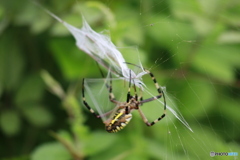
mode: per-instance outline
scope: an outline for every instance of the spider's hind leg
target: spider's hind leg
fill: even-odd
[[[144,124],[145,122],[147,126],[151,126],[153,125],[165,117],[166,113],[166,101],[164,92],[159,85],[156,79],[153,74],[149,71],[145,69],[144,69],[151,77],[159,94],[157,96],[143,100],[140,101],[140,105],[141,104],[155,100],[160,98],[163,97],[164,105],[164,112],[160,117],[153,121],[154,122],[149,123],[147,119],[143,113],[139,107],[139,110],[138,110],[144,122]]]
[[[166,109],[166,101],[165,96],[163,91],[159,85],[156,79],[153,74],[149,71],[145,69],[144,69],[151,77],[155,85],[155,87],[156,87],[159,94],[158,95],[144,100],[140,101],[140,103],[144,103],[152,101],[160,98],[163,97],[164,103],[164,112]]]
[[[139,113],[144,122],[147,126],[152,126],[165,117],[166,113],[165,115],[165,112],[158,118],[155,120],[151,122],[148,121],[148,120],[140,108],[138,108]]]

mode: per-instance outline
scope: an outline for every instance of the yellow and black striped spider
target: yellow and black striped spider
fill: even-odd
[[[144,122],[147,126],[151,126],[165,117],[166,113],[166,103],[165,96],[163,91],[157,82],[157,81],[154,76],[151,72],[145,69],[143,70],[148,73],[151,77],[157,89],[159,95],[143,100],[142,95],[140,96],[137,95],[136,87],[133,80],[133,88],[135,93],[132,95],[130,94],[131,84],[131,79],[130,77],[129,84],[127,95],[127,98],[126,102],[120,102],[116,100],[114,95],[112,91],[112,81],[110,77],[110,82],[109,86],[106,82],[106,86],[108,90],[109,94],[109,100],[113,103],[117,105],[117,108],[108,112],[103,115],[99,115],[95,113],[95,112],[89,105],[86,101],[84,91],[84,80],[83,78],[82,85],[82,99],[84,104],[87,108],[96,118],[100,118],[104,116],[112,114],[112,116],[105,121],[104,122],[106,131],[110,133],[114,133],[119,131],[123,129],[129,122],[131,120],[132,116],[131,112],[134,110],[138,110],[139,113]],[[158,118],[152,122],[150,123],[143,113],[139,106],[147,102],[149,102],[160,98],[163,97],[164,103],[164,113]]]

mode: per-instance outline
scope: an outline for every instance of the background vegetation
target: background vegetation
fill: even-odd
[[[156,0],[106,1],[61,1],[53,0],[39,2],[45,7],[72,25],[81,27],[81,12],[95,31],[109,30],[113,42],[118,46],[137,46],[142,58],[143,65],[147,68],[153,67],[153,71],[160,84],[166,87],[169,95],[192,128],[194,133],[190,132],[176,119],[169,113],[167,118],[153,127],[146,127],[138,115],[132,121],[127,128],[116,134],[110,134],[106,132],[100,120],[96,119],[84,109],[79,97],[79,86],[82,78],[100,78],[99,72],[92,59],[76,47],[75,41],[66,28],[35,5],[29,1],[0,1],[0,158],[7,160],[23,160],[28,159],[39,160],[100,159],[210,159],[209,151],[222,152],[240,152],[240,54],[240,2],[236,0],[221,1],[211,0],[181,0],[166,0],[160,1]],[[213,157],[217,159],[233,159],[233,157]],[[145,83],[150,86],[151,81]]]

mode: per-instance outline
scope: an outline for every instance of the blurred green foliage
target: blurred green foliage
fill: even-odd
[[[113,43],[120,47],[138,46],[138,51],[146,68],[152,67],[152,71],[160,84],[166,87],[167,93],[193,129],[194,133],[185,128],[174,116],[169,113],[166,118],[152,127],[147,127],[136,113],[131,123],[122,131],[116,134],[110,134],[105,131],[100,119],[95,118],[85,110],[79,98],[80,82],[82,78],[101,78],[97,67],[92,59],[76,47],[74,39],[63,25],[51,17],[42,9],[30,1],[0,1],[0,157],[6,160],[23,160],[30,159],[37,160],[102,159],[112,159],[116,160],[125,159],[210,159],[209,152],[240,152],[240,52],[240,2],[236,0],[223,1],[209,0],[169,0],[159,1],[155,0],[109,1],[39,1],[43,6],[73,26],[81,27],[81,13],[95,31],[109,30]],[[223,157],[214,157],[214,159],[232,159],[233,157]],[[151,79],[146,81],[147,86],[153,83]]]

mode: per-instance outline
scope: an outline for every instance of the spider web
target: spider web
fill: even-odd
[[[188,8],[194,7],[194,4],[188,3],[171,1],[172,4],[166,0],[160,1],[151,1],[151,5],[145,5],[145,1],[140,0],[136,2],[139,8],[138,18],[144,18],[141,24],[134,25],[135,29],[142,29],[147,32],[154,38],[150,39],[156,41],[162,46],[172,46],[170,50],[162,50],[159,55],[152,57],[152,61],[149,69],[155,76],[161,86],[165,86],[164,90],[167,96],[168,112],[164,120],[156,124],[157,126],[149,128],[150,135],[146,134],[148,138],[155,137],[154,141],[147,141],[151,155],[157,159],[209,159],[211,151],[220,152],[239,152],[239,121],[235,121],[230,117],[235,114],[231,112],[231,108],[237,110],[236,107],[240,105],[238,100],[240,96],[239,92],[229,83],[227,74],[222,76],[223,81],[218,81],[213,78],[215,75],[211,71],[215,69],[209,64],[218,62],[212,60],[219,56],[216,48],[212,48],[212,59],[208,59],[204,58],[204,51],[212,47],[203,43],[201,39],[196,35],[187,34],[191,28],[187,22],[181,19],[186,15],[192,16],[192,13],[180,13],[173,11],[168,14],[163,14],[169,9],[168,5],[175,5]],[[125,102],[128,84],[123,82],[118,76],[123,77],[128,81],[129,79],[129,68],[123,62],[130,62],[142,66],[140,59],[138,55],[141,54],[136,47],[118,48],[114,47],[114,49],[120,49],[123,56],[124,50],[130,49],[134,56],[117,64],[116,58],[109,56],[106,59],[98,55],[90,56],[107,69],[107,73],[105,78],[99,79],[86,79],[86,98],[97,113],[103,114],[115,107],[108,99],[108,93],[105,86],[105,81],[110,82],[109,70],[117,77],[112,78],[113,84],[113,91],[119,101]],[[163,110],[162,101],[160,100],[147,103],[142,106],[143,110],[150,122],[161,115]],[[151,97],[157,93],[152,80],[146,75],[143,76],[142,70],[136,72],[132,69],[138,79],[143,78],[143,84],[147,84],[143,94],[147,98]],[[135,120],[132,124],[142,123],[139,115],[134,113]],[[89,42],[91,46],[96,44],[97,40],[85,36]],[[73,32],[75,29],[56,17],[55,17],[69,29]],[[239,157],[224,157],[216,156],[215,159],[236,159]],[[211,101],[216,94],[219,98],[219,102]],[[110,8],[114,1],[110,0],[105,3]],[[235,105],[228,108],[228,102],[234,101]],[[199,49],[203,52],[196,54],[186,54],[194,52]],[[178,65],[168,67],[167,63],[174,63]],[[112,45],[109,39],[104,38],[108,42],[107,47]],[[234,96],[230,97],[224,93],[229,92]],[[239,71],[235,66],[236,74],[240,75]],[[202,64],[202,68],[196,68],[198,64]],[[198,28],[204,25],[194,24]],[[91,52],[95,53],[96,49],[95,46]],[[118,20],[120,22],[126,20],[123,18]],[[104,122],[109,117],[103,117]],[[203,3],[206,2],[202,1],[202,6],[207,7]],[[155,10],[154,14],[147,15]],[[159,35],[153,36],[157,31]],[[129,124],[133,129],[135,125]],[[178,20],[174,20],[177,14]],[[224,42],[224,38],[219,39]],[[161,66],[166,66],[161,68],[159,72]],[[163,37],[169,37],[164,39]]]
[[[228,58],[228,56],[223,54],[219,49],[202,42],[197,35],[190,35],[188,34],[191,29],[189,23],[180,20],[184,17],[191,16],[194,12],[188,14],[189,8],[195,8],[194,4],[175,1],[171,1],[170,5],[174,8],[170,14],[163,14],[164,10],[168,10],[168,7],[161,7],[166,5],[166,1],[153,2],[146,10],[144,1],[139,1],[139,16],[143,17],[153,10],[158,10],[160,11],[148,18],[143,26],[147,30],[154,33],[162,28],[164,31],[159,31],[159,37],[169,36],[164,39],[169,41],[168,43],[160,40],[163,45],[176,45],[170,51],[163,51],[156,65],[163,65],[172,61],[177,61],[178,66],[172,70],[168,69],[170,78],[179,79],[174,81],[169,80],[165,85],[167,94],[176,106],[175,110],[179,109],[189,123],[193,130],[193,133],[189,132],[186,128],[180,125],[174,119],[167,117],[168,121],[168,134],[166,142],[169,146],[165,150],[167,154],[161,159],[210,159],[210,152],[239,152],[239,136],[236,135],[240,132],[239,121],[234,120],[232,117],[234,113],[228,110],[233,109],[240,111],[236,109],[239,105],[239,89],[228,79],[229,75],[223,67],[221,71],[218,68],[213,68],[213,62],[217,67],[222,59],[217,62],[217,57]],[[200,4],[205,13],[211,11],[204,7],[208,6],[205,1],[195,1]],[[238,156],[232,157],[222,156],[215,156],[216,159],[238,159]],[[232,60],[231,64],[239,76],[237,68],[239,62]],[[222,71],[223,75],[221,77],[222,81],[216,80],[216,73]],[[195,26],[200,32],[204,32],[205,24],[199,26]],[[228,102],[234,102],[232,106],[227,110]],[[223,35],[219,39],[219,44],[226,45],[222,41]],[[180,8],[185,8],[187,12],[178,12]],[[229,48],[233,57],[237,53]],[[203,55],[210,55],[211,59],[206,59]],[[217,101],[211,101],[217,94]],[[233,94],[230,98],[226,93],[229,92]],[[201,62],[202,68],[196,68]],[[174,21],[173,19],[178,16],[178,21]],[[187,54],[187,50],[190,54],[187,56],[183,56]],[[182,157],[174,157],[177,155],[182,155]],[[225,68],[230,68],[225,63]],[[234,29],[239,31],[239,27]],[[198,58],[203,60],[199,62]],[[173,95],[181,95],[179,97]],[[225,48],[219,45],[220,48]],[[176,152],[176,150],[182,153]]]
[[[82,50],[93,58],[98,63],[107,69],[113,74],[120,78],[117,80],[123,80],[128,81],[132,79],[131,83],[135,85],[143,90],[147,88],[142,81],[142,76],[147,73],[142,69],[142,65],[136,47],[132,47],[135,50],[136,54],[132,54],[130,62],[136,61],[137,63],[133,63],[134,65],[129,65],[133,67],[133,69],[127,66],[127,62],[122,55],[122,53],[117,49],[108,36],[94,31],[91,28],[83,17],[82,18],[83,25],[81,29],[75,27],[62,20],[58,17],[49,11],[45,9],[45,11],[64,25],[71,33],[74,37],[76,41],[76,45]],[[85,86],[87,91],[90,96],[90,98],[93,103],[91,106],[96,106],[94,107],[99,112],[97,113],[101,115],[113,109],[111,108],[109,109],[110,104],[105,102],[101,103],[103,99],[108,99],[106,98],[102,98],[101,95],[107,95],[103,93],[103,87],[101,87],[100,91],[92,91],[89,86],[89,83],[99,81],[98,79],[93,80],[89,79],[86,79],[87,85]],[[188,124],[180,113],[181,112],[177,112],[168,105],[167,104],[167,109],[182,123],[191,131],[192,131],[191,127]],[[151,93],[150,91],[146,90],[145,92],[152,97],[156,96]],[[127,93],[127,91],[124,92],[122,88],[120,88],[121,93]],[[102,117],[104,122],[108,117]],[[159,102],[163,104],[163,101],[156,100]],[[105,78],[109,81],[109,76]],[[106,106],[105,108],[101,108],[100,106]],[[121,49],[127,49],[132,48],[130,47]],[[123,95],[121,97],[117,99],[122,99]],[[134,66],[135,64],[140,67]]]
[[[83,16],[82,17],[82,28],[77,28],[69,24],[58,17],[48,10],[44,8],[43,8],[47,13],[60,22],[69,30],[75,39],[76,40],[76,44],[79,49],[83,51],[91,57],[100,65],[104,67],[117,77],[120,77],[126,81],[128,81],[132,78],[135,82],[136,87],[141,87],[145,84],[141,81],[141,77],[147,73],[142,69],[142,65],[140,61],[136,63],[139,67],[138,72],[135,72],[127,66],[127,62],[124,58],[121,53],[111,41],[109,35],[104,34],[95,32],[89,25]],[[135,59],[139,60],[139,57]]]
[[[222,68],[223,72],[222,81],[216,80],[217,72],[221,72],[217,68],[213,68],[214,65],[218,66],[219,62],[214,59],[223,55],[223,59],[228,57],[221,54],[218,48],[215,48],[205,43],[197,35],[191,35],[187,33],[192,29],[189,23],[184,21],[179,21],[185,16],[192,13],[178,13],[178,9],[168,14],[164,14],[164,11],[169,9],[167,1],[151,1],[151,5],[147,6],[145,1],[139,0],[138,3],[139,9],[139,13],[138,17],[144,19],[140,25],[133,26],[137,29],[142,29],[153,34],[160,32],[157,36],[151,35],[153,40],[158,41],[161,46],[168,45],[172,46],[170,50],[163,50],[159,56],[155,56],[151,65],[150,69],[155,75],[160,85],[167,86],[164,90],[167,96],[168,111],[165,122],[161,121],[158,127],[148,128],[152,131],[152,138],[157,133],[159,137],[156,142],[149,142],[148,146],[156,146],[150,149],[157,150],[151,153],[158,159],[209,159],[211,152],[239,152],[239,121],[235,120],[231,117],[235,114],[229,110],[233,109],[238,110],[236,106],[240,106],[239,97],[239,92],[229,79],[228,73]],[[154,120],[157,116],[161,115],[162,100],[144,104],[142,108],[149,120]],[[169,80],[162,81],[156,68],[160,66],[168,66],[167,63],[172,63],[174,60],[178,65],[174,67],[170,67],[161,72],[164,78]],[[155,88],[144,81],[147,84],[144,92],[144,97],[150,97],[156,94]],[[194,8],[195,4],[171,1],[175,7]],[[214,159],[238,159],[238,156],[215,156]],[[126,91],[122,92],[117,86],[114,92],[120,92],[120,99],[125,100]],[[205,32],[204,28],[205,24],[201,25],[195,24],[195,27],[201,32]],[[201,4],[206,13],[210,11],[205,6],[207,6],[203,0]],[[237,61],[234,61],[236,75],[240,75],[239,69],[237,69]],[[219,42],[224,44],[224,35],[219,38]],[[105,3],[111,8],[112,0]],[[137,121],[142,121],[136,113],[133,117],[138,117]],[[203,56],[209,55],[211,51],[210,59],[207,59]],[[212,100],[217,95],[218,102]],[[231,93],[233,97],[230,97],[225,93]],[[154,15],[148,16],[155,9]],[[235,104],[228,107],[228,102]],[[173,17],[179,17],[175,22]],[[237,53],[233,50],[233,57]],[[196,66],[202,64],[201,68]],[[177,111],[177,116],[173,114]],[[225,68],[230,67],[226,64]],[[165,36],[169,38],[160,38]],[[122,21],[126,21],[123,17]],[[146,77],[146,81],[150,81]],[[172,111],[172,115],[168,113]],[[101,106],[96,107],[101,109]],[[178,113],[183,113],[183,116]]]

